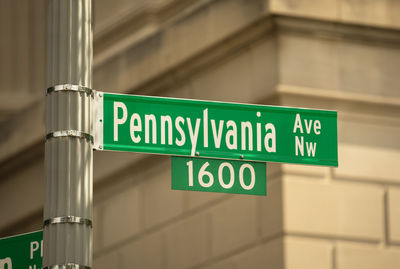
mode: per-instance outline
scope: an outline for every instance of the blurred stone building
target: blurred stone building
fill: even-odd
[[[390,0],[115,0],[95,0],[94,63],[94,89],[114,92],[327,109],[338,110],[339,168],[276,164],[267,164],[268,195],[264,197],[173,191],[170,186],[170,157],[129,153],[94,152],[94,268],[182,268],[220,269],[224,268],[347,269],[399,269],[400,263],[400,1]],[[0,0],[0,235],[4,236],[41,229],[44,194],[45,4],[43,0]]]

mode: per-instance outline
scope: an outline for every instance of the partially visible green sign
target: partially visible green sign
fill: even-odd
[[[266,163],[260,162],[251,162],[231,160],[224,160],[204,158],[177,157],[173,156],[172,159],[171,171],[172,189],[179,190],[186,190],[211,192],[245,194],[258,195],[266,195]]]
[[[0,269],[38,269],[42,268],[43,246],[43,232],[41,231],[34,232],[0,239]]]
[[[228,103],[183,99],[128,95],[105,93],[98,93],[103,97],[97,100],[97,114],[95,134],[95,145],[97,149],[151,153],[195,157],[193,156],[223,159],[243,160],[337,166],[338,162],[337,147],[337,112],[331,111],[257,105]]]

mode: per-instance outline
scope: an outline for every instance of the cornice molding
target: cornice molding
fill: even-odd
[[[335,21],[328,21],[297,17],[293,17],[278,15],[274,15],[274,21],[278,32],[282,34],[289,33],[293,34],[323,38],[333,40],[359,42],[387,46],[392,46],[398,48],[400,44],[400,29],[394,29],[370,26],[352,23],[347,23]]]
[[[100,65],[130,47],[158,33],[175,22],[189,15],[204,6],[215,0],[174,0],[162,5],[147,5],[137,10],[127,11],[125,15],[120,16],[113,20],[107,25],[96,31],[94,37],[94,68]]]
[[[384,124],[391,124],[396,123],[396,125],[400,126],[400,98],[395,97],[371,95],[345,91],[312,88],[290,85],[283,85],[281,84],[276,87],[278,97],[281,105],[296,106],[303,105],[312,108],[320,109],[337,110],[339,114],[338,116],[343,119],[351,115],[357,115],[361,118],[368,120],[373,120],[380,117],[379,123]]]

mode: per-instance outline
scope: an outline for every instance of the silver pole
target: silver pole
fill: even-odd
[[[91,135],[92,131],[91,116],[92,97],[90,88],[92,87],[92,0],[47,0],[47,60],[46,81],[48,89],[46,95],[46,132],[45,157],[45,194],[44,217],[44,245],[43,268],[90,268],[92,264],[92,230],[91,226],[92,214],[93,157]]]

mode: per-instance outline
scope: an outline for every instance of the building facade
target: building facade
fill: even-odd
[[[400,2],[393,0],[268,0],[118,0],[112,1],[96,0],[94,35],[94,88],[98,90],[134,94],[338,110],[339,168],[267,163],[267,196],[263,197],[229,194],[203,193],[171,190],[171,157],[131,153],[94,152],[94,268],[195,268],[210,269],[235,268],[320,269],[381,268],[390,269],[400,268],[400,19]],[[45,1],[5,0],[0,3],[0,61],[0,237],[41,229],[43,220],[44,183]]]

